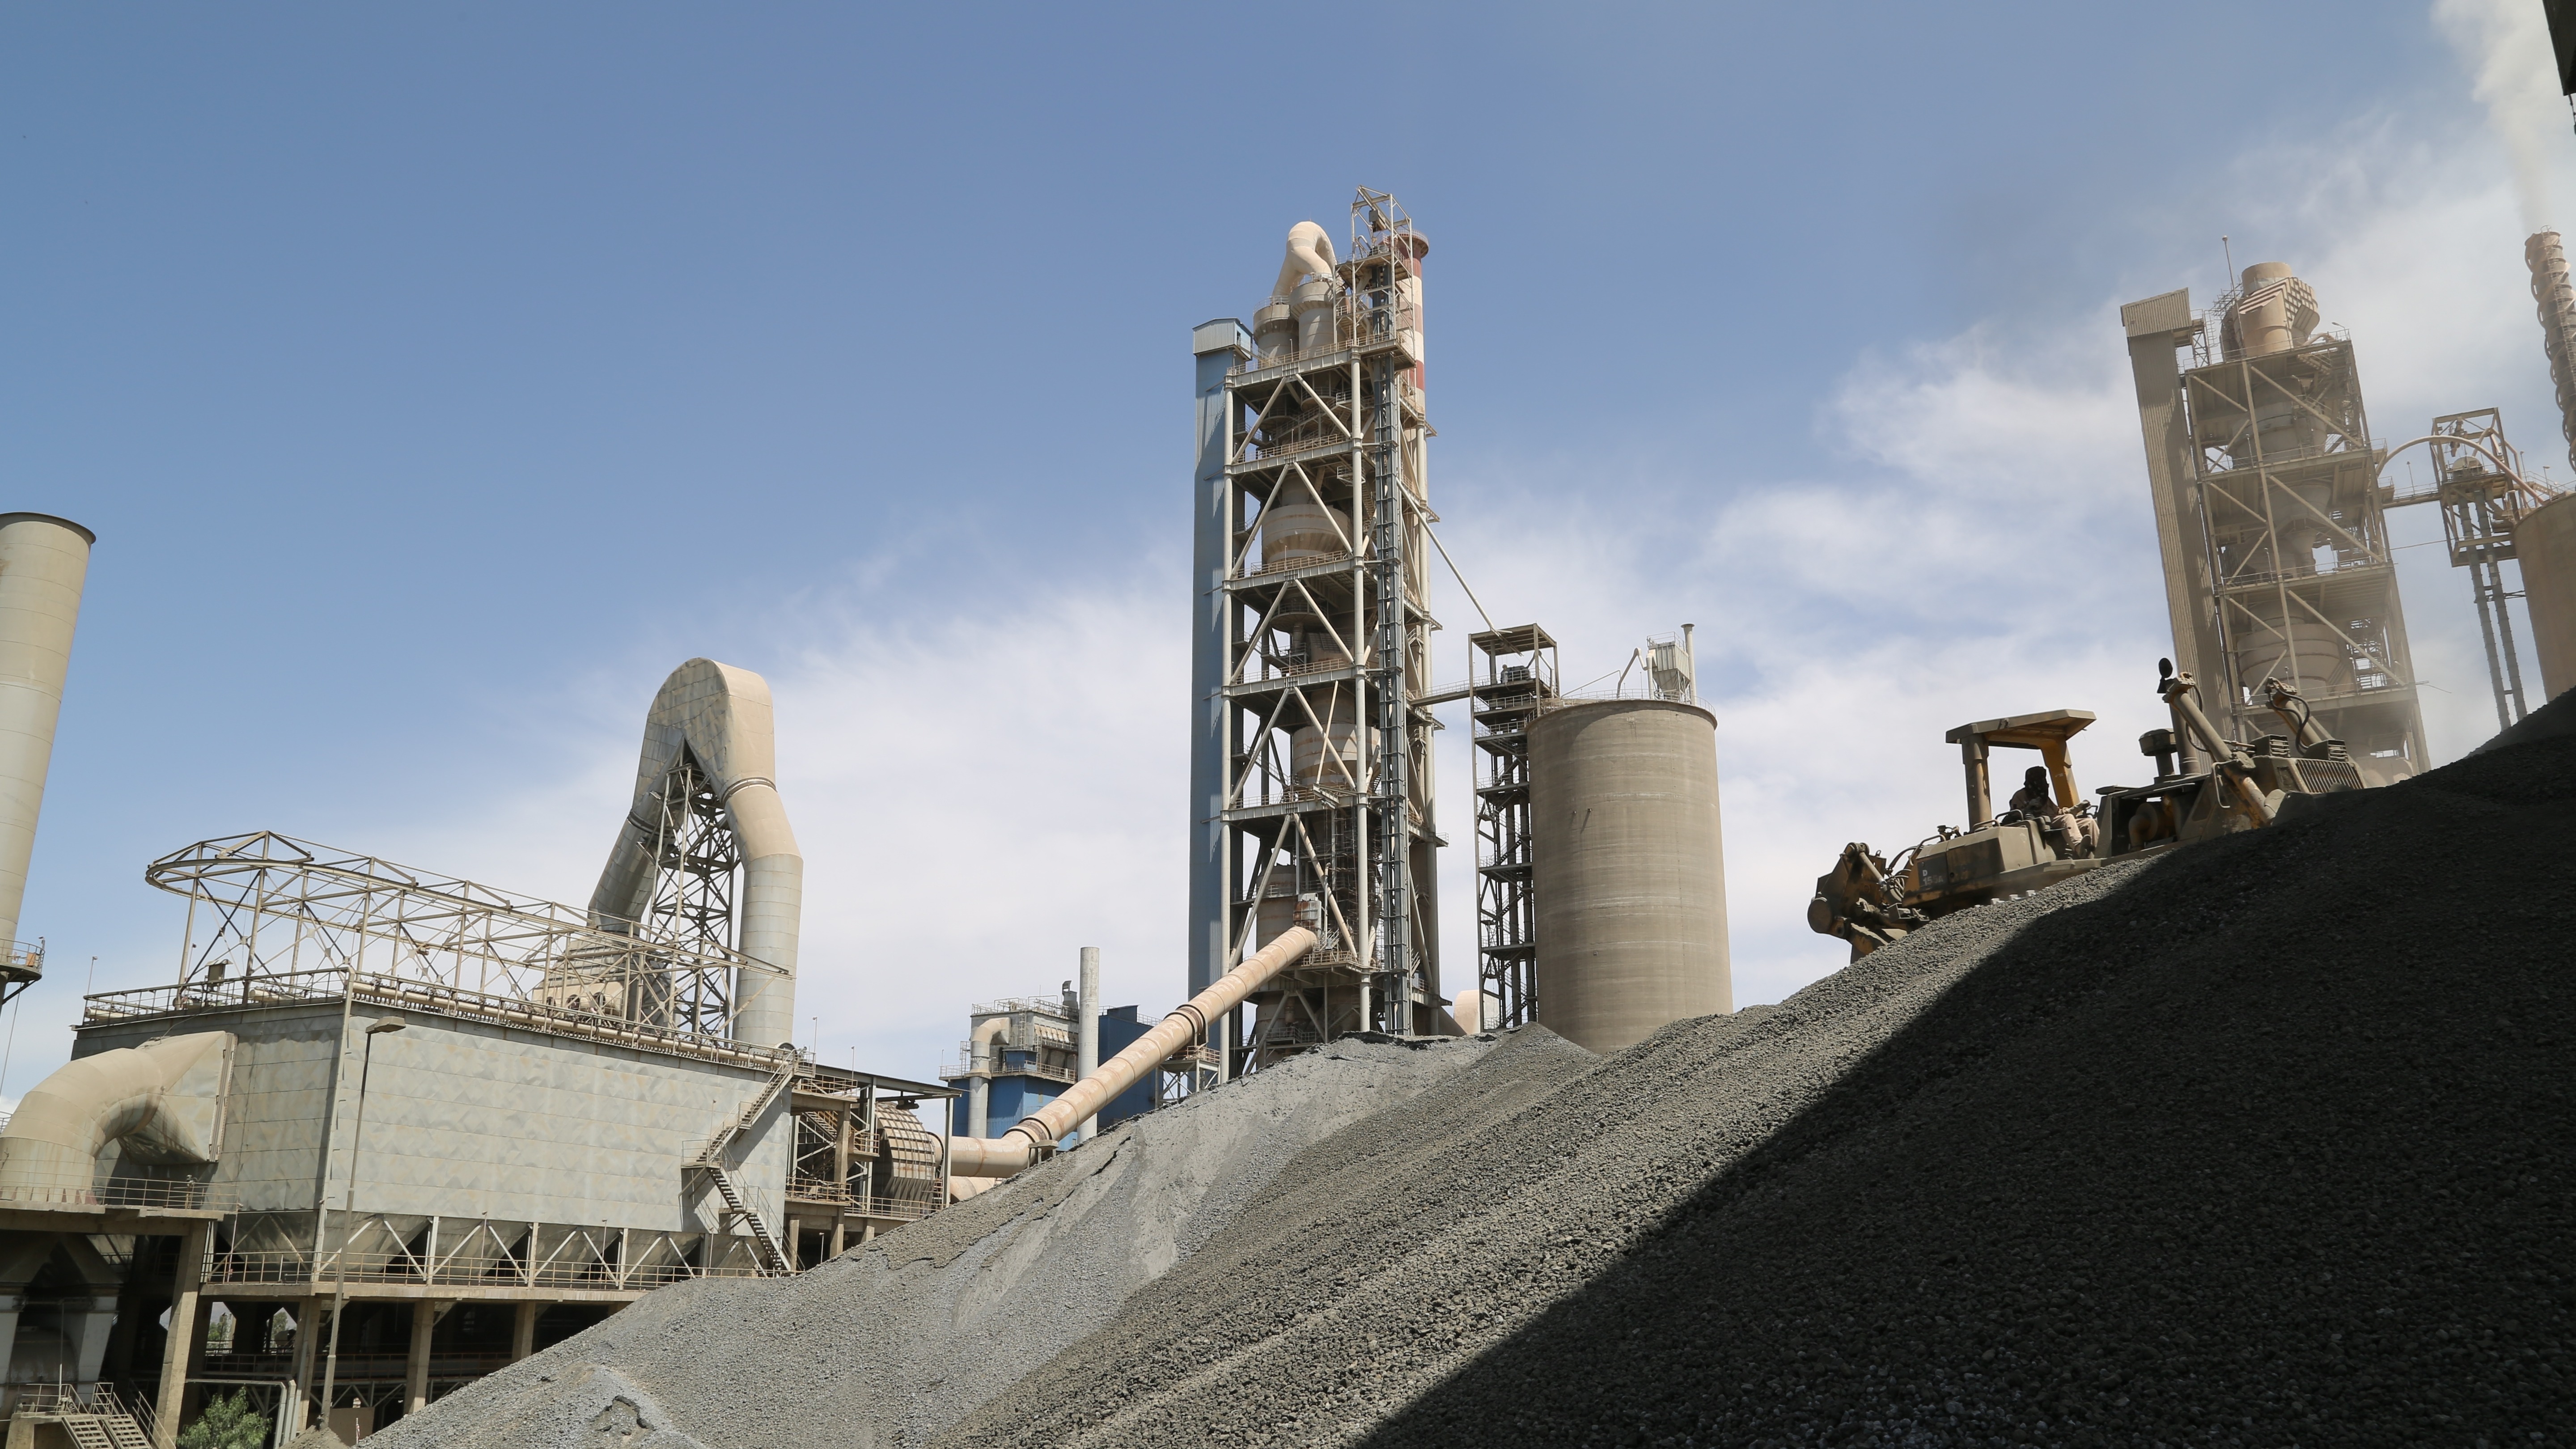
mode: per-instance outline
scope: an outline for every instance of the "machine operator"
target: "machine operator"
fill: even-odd
[[[2061,807],[2053,797],[2048,770],[2042,765],[2027,768],[2023,786],[2010,797],[2008,808],[2041,827],[2060,859],[2089,858],[2098,852],[2099,827],[2088,811],[2079,813]]]

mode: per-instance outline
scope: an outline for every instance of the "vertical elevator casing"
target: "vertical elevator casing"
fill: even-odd
[[[20,512],[0,514],[0,950],[15,939],[93,534],[78,524],[46,515]]]
[[[1617,1051],[1678,1020],[1732,1010],[1713,714],[1697,706],[1668,701],[1616,700],[1575,704],[1540,715],[1527,730],[1536,931],[1534,986],[1538,1022],[1595,1052]]]
[[[2576,493],[2552,499],[2526,515],[2514,529],[2515,554],[2519,562],[2545,698],[2554,699],[2576,687]]]

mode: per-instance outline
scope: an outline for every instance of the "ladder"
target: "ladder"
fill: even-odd
[[[734,1119],[728,1121],[683,1167],[707,1172],[728,1210],[748,1225],[759,1256],[776,1274],[794,1274],[795,1263],[763,1218],[749,1205],[725,1160],[725,1152],[739,1136],[750,1130],[779,1098],[791,1089],[804,1064],[792,1053]]]

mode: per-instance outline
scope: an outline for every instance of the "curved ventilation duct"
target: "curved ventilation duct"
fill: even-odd
[[[211,1032],[161,1038],[138,1048],[110,1050],[69,1062],[29,1091],[0,1133],[0,1197],[85,1191],[92,1186],[96,1160],[110,1143],[120,1143],[128,1159],[158,1166],[199,1166],[215,1160],[232,1034]]]
[[[766,680],[754,673],[698,657],[683,664],[666,679],[648,711],[635,795],[589,906],[594,925],[604,929],[629,929],[649,910],[658,877],[661,804],[674,776],[692,763],[721,804],[743,860],[738,950],[777,972],[740,971],[733,1003],[733,1037],[761,1048],[786,1044],[792,1037],[802,882],[802,857],[776,788],[773,706]]]

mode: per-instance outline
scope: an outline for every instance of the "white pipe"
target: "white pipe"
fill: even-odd
[[[1086,946],[1080,949],[1077,991],[1077,1078],[1087,1078],[1098,1068],[1100,1043],[1099,1022],[1101,1008],[1099,947]],[[1099,1119],[1093,1115],[1085,1118],[1079,1126],[1085,1142],[1097,1136]]]
[[[0,513],[0,950],[15,940],[93,534],[76,523],[40,513]]]
[[[1274,301],[1286,301],[1293,296],[1297,287],[1310,276],[1330,280],[1336,276],[1336,259],[1330,235],[1318,224],[1306,220],[1293,226],[1287,238],[1286,254],[1273,291]]]
[[[0,1134],[0,1200],[23,1191],[87,1190],[93,1183],[96,1157],[112,1142],[122,1141],[130,1157],[162,1165],[200,1165],[213,1160],[227,1057],[234,1040],[230,1033],[208,1032],[159,1039],[139,1048],[115,1049],[74,1060],[54,1072],[28,1092]]]
[[[993,1044],[1009,1030],[1010,1022],[1006,1015],[990,1019],[975,1028],[970,1036],[969,1059],[969,1136],[980,1139],[989,1136],[989,1079],[994,1066]]]
[[[647,911],[657,874],[654,846],[661,792],[686,749],[723,802],[745,864],[738,949],[777,972],[741,971],[735,984],[733,1038],[765,1049],[792,1041],[802,876],[802,857],[775,784],[774,708],[766,681],[754,673],[701,658],[684,663],[665,680],[648,713],[635,795],[589,906],[595,926],[621,930]]]
[[[1310,928],[1298,924],[1290,927],[1094,1072],[995,1140],[952,1139],[950,1172],[955,1176],[1008,1177],[1033,1164],[1041,1148],[1053,1146],[1077,1122],[1096,1115],[1099,1109],[1184,1047],[1205,1040],[1208,1023],[1221,1017],[1314,946],[1318,938]]]

